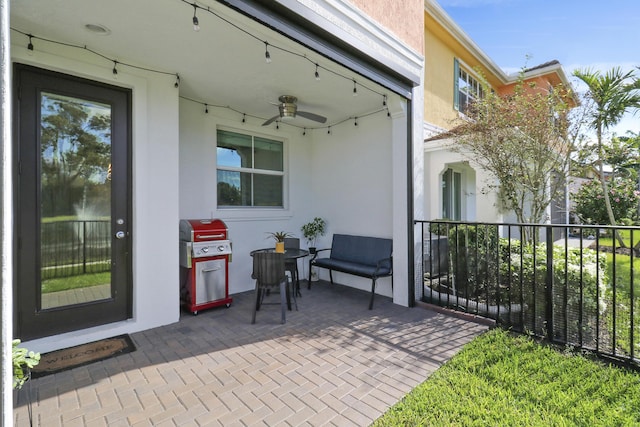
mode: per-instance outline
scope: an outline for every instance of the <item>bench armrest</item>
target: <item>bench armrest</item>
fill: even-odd
[[[322,249],[317,249],[315,253],[311,259],[310,262],[311,262],[317,258],[318,254],[319,253],[325,251],[329,251],[332,249],[330,248],[324,248]]]
[[[388,261],[391,272],[393,269],[393,264],[392,260],[393,258],[392,256],[390,257],[384,258],[377,261],[376,265],[376,269],[374,273],[375,276],[377,276],[378,271],[381,269],[382,265]]]

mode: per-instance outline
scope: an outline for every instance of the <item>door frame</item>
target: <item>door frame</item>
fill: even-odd
[[[14,63],[13,103],[14,107],[14,213],[14,335],[26,339],[41,338],[132,318],[133,305],[132,254],[132,90],[24,64]],[[82,304],[45,309],[41,309],[40,296],[40,201],[40,95],[42,91],[77,97],[111,105],[112,109],[112,135],[111,140],[112,174],[121,178],[112,180],[111,195],[111,298]],[[114,239],[116,231],[125,231],[125,239]],[[31,148],[23,146],[23,140],[36,141]],[[33,256],[26,256],[29,247],[38,249]],[[124,219],[124,224],[116,224],[116,218]],[[33,191],[20,191],[25,185]],[[26,152],[30,158],[23,157]]]

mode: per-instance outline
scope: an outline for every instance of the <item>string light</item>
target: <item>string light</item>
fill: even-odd
[[[355,78],[353,81],[354,85],[353,90],[353,96],[356,97],[358,95],[356,83]]]
[[[387,94],[383,95],[383,104],[382,102],[383,107],[386,107],[387,105],[387,95],[385,95]]]
[[[208,114],[209,112],[208,108],[208,104],[205,103],[205,113]]]
[[[271,63],[271,57],[270,53],[268,49],[269,44],[268,42],[264,42],[265,44],[265,57],[266,63]]]
[[[243,113],[242,123],[245,123],[246,121],[246,115],[247,114]]]
[[[176,88],[179,88],[180,82],[180,78],[179,74],[176,74],[176,80],[174,84],[175,89]]]
[[[345,119],[331,123],[332,125],[308,128],[296,125],[290,122],[275,121],[276,128],[279,129],[279,124],[282,123],[291,127],[301,129],[303,137],[307,135],[307,131],[320,130],[326,129],[328,134],[332,134],[331,128],[353,120],[357,120],[364,117],[375,115],[388,110],[383,108],[366,113],[364,113],[356,117],[349,117]],[[242,115],[242,120],[244,120],[248,117],[252,117],[264,121],[265,118],[240,111],[228,105],[220,105],[205,103],[185,96],[179,95],[180,98],[202,105],[207,112],[209,106],[217,108],[226,109]]]
[[[114,60],[113,62],[114,64],[112,71],[112,73],[114,76],[114,78],[116,78],[118,74],[117,66],[118,62]]]
[[[199,21],[196,15],[197,10],[197,6],[194,2],[192,5],[194,8],[194,12],[192,20],[193,24],[193,27],[194,31],[198,32],[200,30]]]
[[[354,119],[354,126],[358,127],[356,126],[358,126],[358,120],[357,122],[358,118],[356,116]]]
[[[319,66],[317,62],[315,65],[316,66],[315,73],[315,79],[316,81],[320,81],[320,77],[318,69]]]
[[[28,53],[32,53],[34,50],[34,46],[32,42],[32,40],[33,36],[30,34],[27,36],[29,37],[29,41],[27,47],[27,48],[30,52]]]

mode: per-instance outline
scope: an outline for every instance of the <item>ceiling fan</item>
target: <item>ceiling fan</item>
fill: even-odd
[[[270,124],[274,121],[279,118],[283,120],[290,120],[298,116],[321,123],[325,123],[327,119],[323,116],[305,111],[299,111],[296,104],[297,100],[296,96],[287,95],[283,95],[278,98],[280,103],[273,105],[277,105],[279,109],[279,114],[269,119],[262,124],[263,127]]]

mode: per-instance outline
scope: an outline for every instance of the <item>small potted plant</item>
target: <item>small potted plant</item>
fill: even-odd
[[[284,246],[284,242],[285,238],[290,237],[294,237],[290,233],[282,231],[278,231],[280,232],[269,232],[268,235],[273,238],[276,242],[276,244],[275,251],[279,253],[284,253],[285,251]]]
[[[315,217],[310,223],[304,224],[301,228],[303,235],[307,240],[309,247],[310,253],[315,253],[316,249],[315,245],[317,237],[325,234],[326,230],[326,224],[325,220],[319,217]]]
[[[13,389],[21,389],[25,382],[29,380],[31,376],[31,369],[40,363],[40,354],[17,346],[22,342],[18,339],[14,339],[12,343],[13,378]]]

